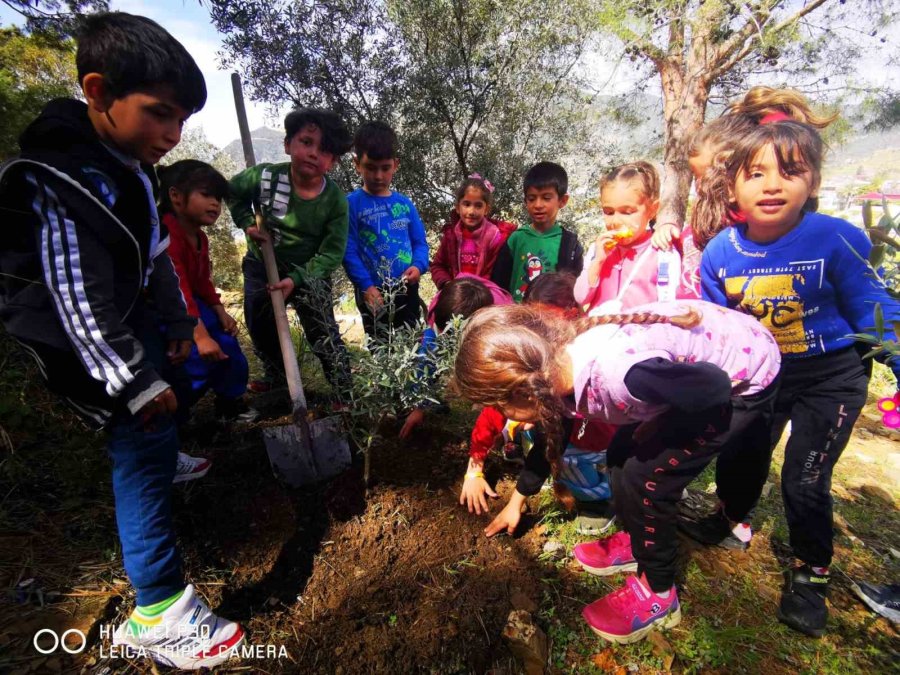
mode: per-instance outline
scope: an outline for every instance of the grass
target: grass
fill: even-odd
[[[592,635],[579,615],[582,606],[620,587],[624,576],[598,577],[583,573],[574,561],[557,566],[558,578],[546,580],[539,616],[551,641],[551,664],[563,673],[627,672],[629,668],[648,673],[671,670],[686,673],[820,673],[843,675],[892,671],[896,666],[898,655],[895,629],[850,597],[846,575],[874,582],[896,581],[900,576],[900,563],[887,551],[900,545],[900,515],[895,487],[889,479],[890,457],[863,463],[858,455],[875,453],[855,435],[835,473],[835,512],[847,525],[849,535],[837,533],[829,631],[822,640],[809,640],[774,619],[782,581],[781,571],[791,563],[787,529],[781,502],[779,474],[783,460],[783,445],[776,451],[769,479],[773,485],[761,500],[754,517],[755,542],[750,554],[736,554],[713,549],[692,548],[677,583],[683,610],[683,622],[652,642],[647,640],[631,645],[612,645]],[[576,543],[589,539],[576,533],[573,519],[563,512],[548,490],[538,496],[540,522],[548,538],[564,543],[569,551]],[[710,506],[714,505],[715,464],[711,464],[691,483],[690,491],[707,494]],[[880,493],[863,485],[878,486]],[[893,498],[893,505],[883,500]]]

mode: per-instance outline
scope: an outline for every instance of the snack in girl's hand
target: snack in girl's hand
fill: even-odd
[[[627,240],[634,236],[634,232],[629,228],[622,229],[611,232],[611,234],[614,239],[606,242],[604,246],[607,251],[609,251],[616,246],[619,242]]]
[[[877,405],[879,410],[882,414],[882,421],[885,427],[892,429],[896,429],[900,428],[900,390],[892,397],[886,397],[879,400]]]

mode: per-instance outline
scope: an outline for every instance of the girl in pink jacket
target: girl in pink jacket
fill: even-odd
[[[462,272],[489,280],[498,252],[516,226],[510,222],[492,221],[488,217],[492,203],[493,184],[474,172],[461,184],[456,193],[456,205],[451,217],[451,222],[445,229],[438,249],[430,265],[432,279],[439,290]]]
[[[682,258],[680,250],[660,251],[651,245],[652,228],[659,206],[659,177],[655,168],[649,162],[639,161],[617,167],[604,176],[600,182],[601,202],[606,229],[590,247],[586,256],[584,268],[576,283],[575,296],[588,313],[615,313],[636,305],[650,302],[699,297],[697,290],[684,280],[690,275],[682,275]]]

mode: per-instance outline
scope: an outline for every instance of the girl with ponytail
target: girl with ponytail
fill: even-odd
[[[572,319],[537,306],[522,305],[484,308],[475,314],[464,329],[455,366],[454,385],[459,393],[474,402],[497,407],[509,419],[538,423],[545,435],[547,473],[557,474],[562,456],[560,425],[563,414],[574,413],[620,426],[609,448],[607,459],[617,513],[626,530],[602,541],[576,546],[575,556],[590,573],[604,575],[633,570],[624,587],[584,608],[584,616],[592,630],[611,642],[635,642],[655,627],[675,626],[681,619],[674,581],[676,553],[676,504],[683,490],[721,450],[739,442],[750,455],[768,453],[768,430],[780,366],[780,352],[770,333],[749,316],[697,300],[645,304],[630,313]],[[515,531],[527,495],[517,491],[486,532]],[[747,486],[751,501],[754,487]]]

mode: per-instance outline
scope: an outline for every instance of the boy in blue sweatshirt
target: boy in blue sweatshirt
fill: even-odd
[[[419,279],[428,269],[429,254],[424,227],[410,198],[391,190],[391,182],[399,164],[397,157],[398,140],[394,131],[385,123],[375,121],[362,124],[354,138],[355,166],[363,181],[363,187],[348,195],[349,211],[349,234],[343,265],[355,289],[355,297],[366,333],[372,339],[383,339],[386,329],[404,325],[414,325],[420,316]],[[386,286],[405,281],[405,286],[396,295],[392,312],[385,307],[384,294]]]

